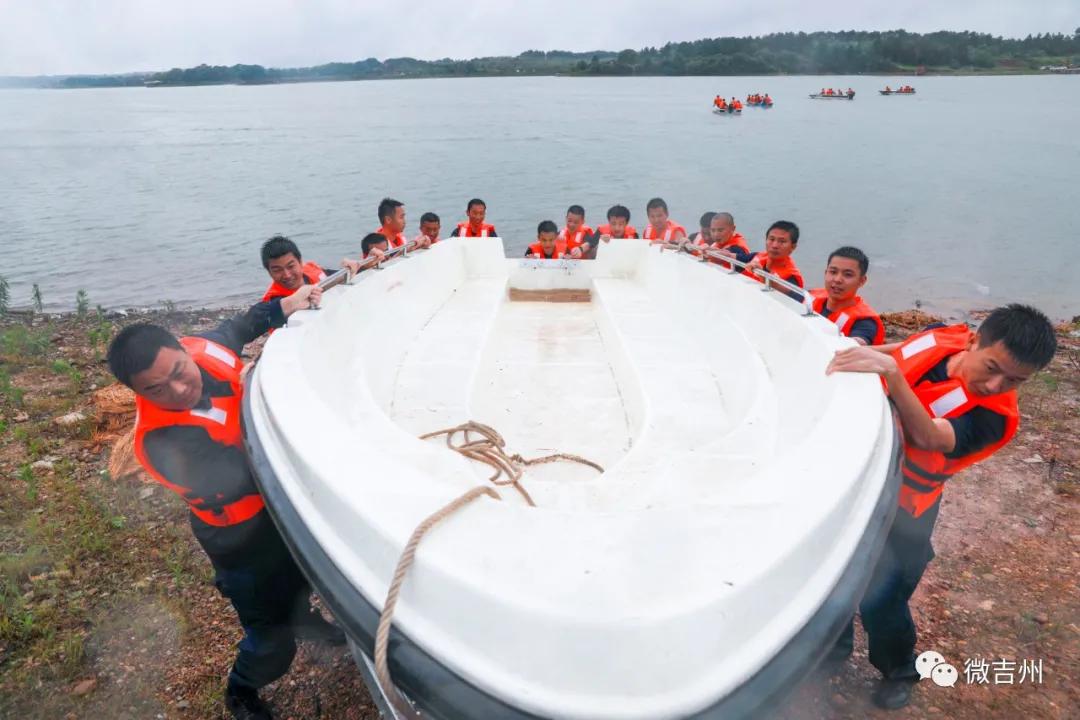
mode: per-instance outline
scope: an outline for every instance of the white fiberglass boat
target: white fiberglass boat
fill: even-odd
[[[895,503],[899,451],[892,413],[876,376],[823,372],[834,351],[850,344],[831,323],[748,277],[639,241],[612,241],[591,261],[507,260],[499,238],[453,239],[391,262],[325,294],[322,310],[301,312],[268,340],[245,397],[245,432],[254,467],[272,513],[304,570],[347,631],[364,671],[379,615],[399,554],[420,521],[492,474],[490,468],[420,435],[474,420],[492,426],[506,439],[507,450],[527,458],[561,452],[584,456],[605,469],[560,462],[528,467],[522,483],[537,505],[531,508],[513,488],[497,488],[503,500],[482,497],[441,522],[422,542],[398,603],[388,652],[392,679],[426,717],[641,719],[755,716],[779,698],[816,664],[852,613],[888,529]]]

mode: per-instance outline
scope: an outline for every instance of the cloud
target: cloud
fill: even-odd
[[[527,49],[591,50],[633,48],[722,35],[764,34],[777,31],[902,28],[922,32],[941,29],[972,30],[1013,37],[1040,32],[1072,32],[1080,23],[1080,4],[1074,0],[1045,0],[1035,4],[1017,0],[954,0],[948,3],[897,3],[893,0],[805,3],[798,0],[728,0],[689,0],[666,6],[653,0],[625,0],[619,3],[593,0],[481,0],[453,3],[425,0],[394,4],[337,0],[168,0],[0,0],[0,75],[111,73],[211,64],[256,63],[275,67],[300,66],[373,57],[459,58],[520,53]]]

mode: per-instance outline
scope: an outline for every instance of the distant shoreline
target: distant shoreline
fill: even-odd
[[[257,85],[308,82],[335,82],[361,80],[478,77],[669,77],[812,76],[948,76],[1080,74],[1080,27],[1072,35],[1048,33],[1017,39],[970,32],[943,31],[921,34],[902,30],[780,33],[751,37],[722,37],[618,51],[602,50],[582,52],[529,50],[518,55],[461,59],[420,60],[409,57],[332,62],[310,67],[276,68],[254,64],[208,65],[151,72],[20,77],[0,77],[0,87],[16,88],[151,87],[186,87],[206,85]]]
[[[277,80],[272,82],[248,83],[234,81],[142,84],[106,85],[5,85],[0,78],[0,90],[30,89],[35,90],[71,90],[127,88],[132,89],[160,89],[164,88],[232,86],[241,87],[260,87],[280,85],[415,80],[459,80],[481,78],[517,78],[560,77],[578,79],[609,79],[707,77],[719,78],[742,77],[754,78],[791,77],[869,77],[889,78],[972,77],[1057,76],[1080,75],[1080,67],[1066,72],[1060,72],[1024,69],[1000,69],[980,70],[970,69],[950,71],[944,70],[927,71],[921,74],[907,71],[860,73],[755,73],[720,75],[692,74],[673,75],[669,74],[603,75],[588,75],[571,73],[497,74],[478,74],[466,76],[385,76],[365,78],[314,78]]]

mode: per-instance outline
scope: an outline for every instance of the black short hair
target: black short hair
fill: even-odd
[[[785,220],[779,220],[770,225],[766,232],[765,237],[767,238],[769,234],[775,229],[783,230],[789,233],[793,245],[797,245],[799,237],[799,228],[795,223]]]
[[[995,309],[982,323],[978,329],[980,339],[978,347],[986,347],[1001,340],[1010,355],[1019,363],[1039,369],[1048,365],[1055,355],[1057,348],[1057,340],[1053,326],[1045,314],[1033,307],[1014,303]]]
[[[869,257],[861,250],[852,246],[842,246],[831,253],[828,257],[827,264],[835,257],[840,257],[855,260],[858,264],[862,275],[867,275],[869,266]]]
[[[366,255],[374,244],[382,242],[389,242],[386,236],[380,233],[368,233],[362,240],[361,246],[363,254]]]
[[[388,197],[385,197],[380,202],[377,211],[380,224],[384,223],[385,218],[392,217],[398,207],[403,207],[404,203]]]
[[[477,198],[473,198],[468,201],[467,205],[466,212],[470,211],[473,206],[478,205],[482,206],[486,209],[486,203],[481,199]]]
[[[567,214],[573,214],[578,215],[584,218],[585,216],[585,210],[582,206],[574,204],[570,206],[567,210]]]
[[[135,323],[122,329],[110,343],[107,353],[107,361],[110,371],[118,381],[130,388],[133,376],[152,366],[162,348],[183,349],[175,336],[163,327],[147,323]]]
[[[631,216],[630,211],[627,207],[617,204],[608,209],[606,216],[609,221],[614,218],[618,217],[623,218],[628,222],[629,222]]]
[[[538,236],[543,233],[558,233],[559,231],[557,226],[552,220],[544,220],[539,223],[537,229],[537,234]]]
[[[658,208],[662,208],[665,212],[669,212],[668,207],[665,201],[662,198],[656,197],[649,200],[646,207],[647,211],[653,209]]]
[[[421,215],[420,222],[422,224],[430,222],[440,222],[440,219],[438,215],[432,212],[426,212]]]
[[[701,216],[699,220],[699,228],[709,229],[712,219],[718,214],[714,211],[708,211]]]
[[[270,261],[291,253],[295,256],[297,260],[302,262],[301,254],[296,244],[286,236],[278,234],[271,237],[265,241],[261,248],[261,259],[264,269],[268,269]]]

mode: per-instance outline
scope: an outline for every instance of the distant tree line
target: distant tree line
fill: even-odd
[[[1030,71],[1045,65],[1080,65],[1080,27],[1072,35],[1047,33],[1013,39],[972,32],[945,31],[923,34],[901,30],[880,32],[858,31],[772,34],[759,37],[721,37],[618,52],[600,51],[582,53],[529,50],[515,57],[489,57],[460,60],[446,59],[427,61],[404,57],[382,61],[372,58],[349,63],[339,62],[304,68],[267,68],[259,65],[205,66],[142,74],[41,78],[38,86],[87,87],[140,85],[146,82],[163,85],[248,84],[398,78],[539,75],[741,75],[774,74],[845,74],[907,72],[923,66],[929,72],[966,71]]]

